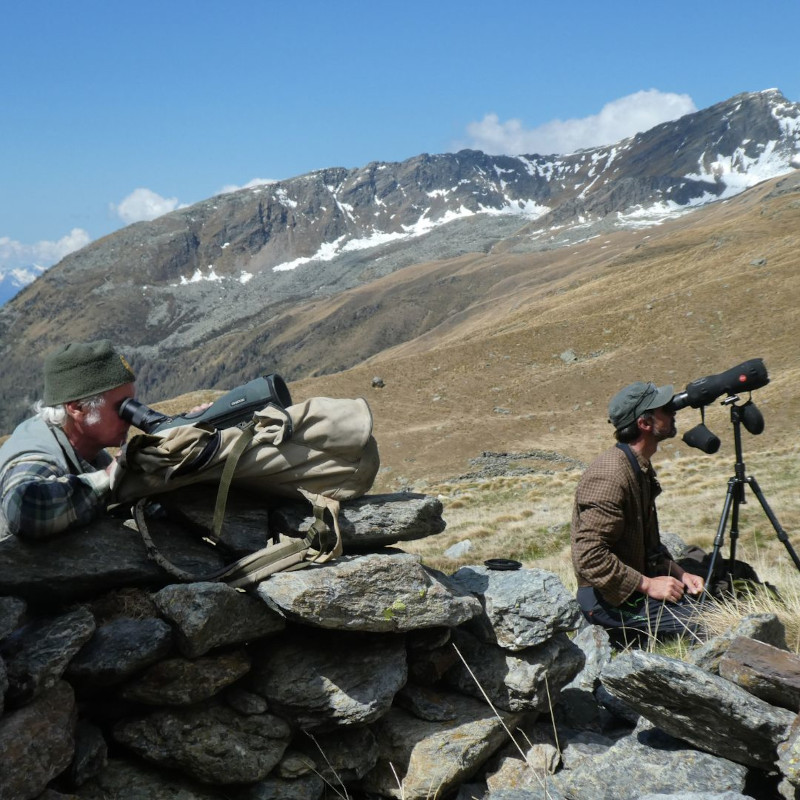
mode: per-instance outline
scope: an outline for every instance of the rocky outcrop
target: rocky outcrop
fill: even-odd
[[[213,581],[174,583],[168,575],[147,575],[142,551],[141,585],[108,587],[117,571],[106,572],[99,591],[68,590],[66,574],[43,603],[11,567],[18,553],[21,571],[30,568],[36,548],[9,541],[0,544],[8,584],[0,582],[0,681],[4,703],[0,719],[0,799],[34,800],[178,797],[182,800],[313,800],[336,793],[346,797],[481,800],[638,800],[648,797],[694,800],[793,797],[800,782],[800,737],[793,680],[800,658],[786,651],[784,634],[776,618],[748,618],[736,630],[705,645],[694,664],[635,650],[614,655],[604,630],[584,625],[575,601],[555,576],[538,568],[499,572],[477,564],[447,575],[424,566],[417,557],[392,548],[350,553],[326,564],[274,575],[246,592]],[[37,549],[43,566],[54,576],[77,561],[47,543]],[[130,530],[121,522],[108,521],[87,537],[106,535]],[[164,519],[160,524],[179,543],[188,533]],[[26,587],[27,598],[11,593]]]

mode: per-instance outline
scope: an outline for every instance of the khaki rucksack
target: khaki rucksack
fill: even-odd
[[[255,414],[251,423],[242,428],[218,429],[202,424],[173,427],[161,433],[136,435],[122,449],[111,481],[112,503],[134,503],[134,520],[144,540],[148,556],[181,581],[221,580],[239,589],[257,582],[274,573],[336,558],[343,551],[338,519],[340,501],[364,495],[371,488],[380,464],[377,444],[372,435],[372,416],[365,399],[313,398],[285,409],[270,405]],[[147,527],[145,507],[154,496],[198,482],[218,487],[211,538],[217,539],[222,528],[229,487],[245,488],[249,494],[263,497],[265,504],[278,497],[307,500],[314,510],[314,523],[304,538],[285,537],[211,575],[193,576],[172,564],[157,550]]]

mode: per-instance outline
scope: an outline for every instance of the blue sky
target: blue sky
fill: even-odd
[[[565,152],[618,139],[744,91],[778,88],[792,101],[800,101],[800,62],[797,57],[800,4],[795,1],[704,0],[579,2],[406,0],[402,3],[349,1],[137,0],[136,4],[89,0],[30,0],[3,5],[0,57],[0,285],[8,294],[11,270],[50,266],[67,252],[128,224],[254,181],[286,178],[328,166],[352,167],[471,147],[493,152]]]

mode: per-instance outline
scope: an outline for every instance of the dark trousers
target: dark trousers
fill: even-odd
[[[577,599],[585,618],[591,623],[600,625],[608,630],[612,643],[618,646],[640,646],[648,639],[662,640],[683,635],[694,641],[705,638],[700,625],[698,615],[700,604],[694,599],[686,595],[677,603],[656,600],[636,591],[621,606],[612,606],[590,587],[578,588]]]

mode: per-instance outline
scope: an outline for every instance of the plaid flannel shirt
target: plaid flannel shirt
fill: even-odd
[[[636,471],[622,448],[614,446],[597,457],[582,476],[576,491],[571,530],[572,560],[579,587],[592,586],[610,604],[619,606],[637,589],[643,575],[667,574],[671,557],[661,545],[655,501],[661,490],[652,467],[647,460],[637,459],[640,469]]]
[[[110,482],[104,466],[110,463],[110,456],[102,450],[94,465],[76,456],[83,472],[73,475],[65,464],[59,464],[39,454],[29,454],[18,457],[7,465],[0,480],[0,511],[5,522],[5,530],[0,526],[0,539],[16,534],[31,538],[46,538],[73,526],[88,523],[105,510]]]

